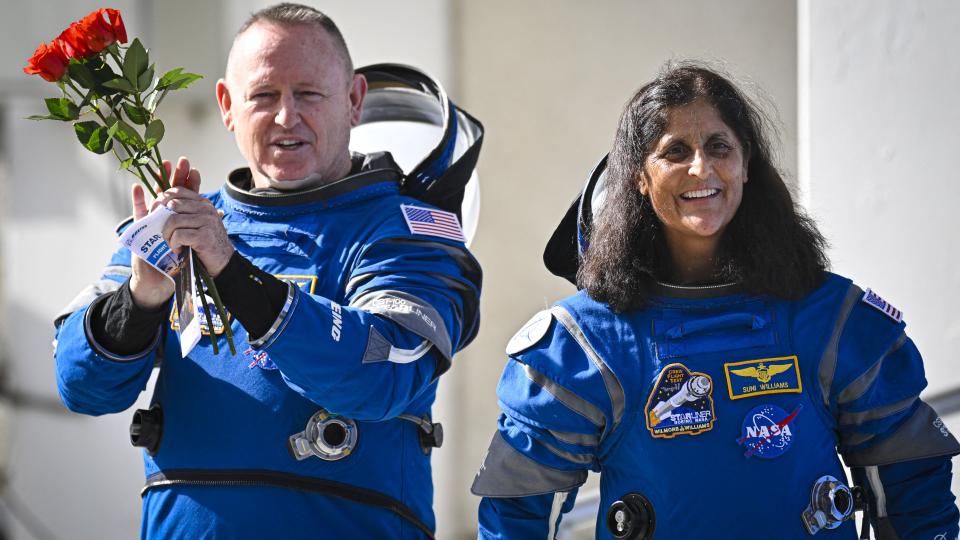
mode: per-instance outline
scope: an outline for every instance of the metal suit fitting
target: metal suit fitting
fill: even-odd
[[[823,529],[831,530],[838,528],[843,522],[852,518],[854,513],[857,509],[859,499],[850,488],[833,476],[826,475],[819,478],[812,487],[810,503],[801,516],[804,525],[808,533],[813,535]]]
[[[418,417],[413,415],[402,414],[397,416],[398,419],[410,422],[415,424],[419,427],[418,434],[421,449],[424,454],[429,454],[432,449],[442,447],[444,434],[443,427],[440,423],[435,423],[427,416]]]
[[[356,446],[358,438],[358,429],[354,420],[347,418],[333,415],[322,409],[312,415],[306,424],[304,431],[291,435],[288,440],[288,448],[293,456],[299,461],[315,456],[327,461],[334,461],[342,459],[350,455]]]
[[[606,522],[607,528],[614,538],[628,540],[650,540],[653,536],[655,525],[655,513],[652,505],[646,497],[637,493],[629,493],[611,505],[606,514]]]
[[[143,447],[147,452],[151,456],[155,455],[159,447],[163,432],[163,414],[162,409],[159,403],[155,403],[148,409],[139,409],[134,412],[129,431],[131,444],[135,447]]]

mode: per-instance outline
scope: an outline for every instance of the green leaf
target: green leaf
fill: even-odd
[[[95,87],[98,82],[93,73],[85,64],[80,62],[75,59],[71,59],[68,68],[68,74],[71,79],[79,84],[83,89],[91,89]]]
[[[80,108],[67,98],[46,98],[45,102],[51,118],[63,121],[71,121],[76,120],[79,116]]]
[[[108,80],[101,85],[106,88],[117,90],[130,94],[133,94],[137,92],[136,88],[127,80],[122,78],[115,78],[117,79]]]
[[[122,106],[124,111],[129,119],[134,123],[140,125],[145,125],[149,118],[149,113],[145,108],[124,102]]]
[[[183,68],[179,67],[165,73],[159,80],[157,85],[157,89],[161,89],[165,88],[171,84],[176,81],[180,74],[183,70]]]
[[[161,91],[153,92],[147,99],[145,105],[146,109],[152,114],[156,111],[156,109],[167,94],[170,88],[166,88]]]
[[[146,144],[147,148],[151,148],[157,145],[163,138],[165,131],[163,123],[158,119],[151,121],[147,127],[145,133]]]
[[[141,91],[147,90],[150,86],[153,80],[154,76],[154,66],[151,66],[144,72],[139,76],[137,84],[138,89]]]
[[[107,133],[110,138],[115,138],[116,134],[119,129],[119,125],[114,117],[111,117],[106,120],[109,126]]]
[[[136,86],[139,78],[148,68],[149,61],[147,52],[138,38],[135,38],[126,51],[123,60],[122,70],[125,78],[131,85]]]
[[[94,121],[86,121],[84,122],[78,122],[74,124],[75,131],[79,140],[84,147],[93,152],[99,154],[103,154],[109,151],[112,147],[112,139],[108,136],[106,127]]]
[[[121,170],[127,170],[132,166],[134,162],[134,158],[130,157],[121,161],[119,168]]]
[[[96,93],[101,96],[105,96],[117,93],[117,89],[108,88],[103,86],[105,82],[120,78],[107,63],[103,62],[101,58],[97,56],[92,58],[87,61],[86,65],[92,74],[97,83],[95,89]]]
[[[202,76],[197,74],[189,73],[181,73],[178,77],[173,83],[169,85],[168,89],[173,90],[182,89],[187,87],[194,82],[202,78]]]
[[[141,149],[145,148],[145,144],[139,133],[131,126],[122,120],[111,118],[110,121],[114,122],[110,129],[116,128],[113,137],[125,144],[133,147],[137,149]]]

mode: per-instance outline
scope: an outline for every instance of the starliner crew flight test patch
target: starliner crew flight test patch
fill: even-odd
[[[713,382],[708,374],[696,372],[692,372],[684,365],[677,363],[664,366],[649,396],[645,410],[647,427],[654,438],[672,438],[678,435],[695,435],[711,430],[715,421],[714,404],[712,396]]]

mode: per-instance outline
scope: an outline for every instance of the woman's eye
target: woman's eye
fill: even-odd
[[[715,154],[727,154],[734,148],[725,142],[721,141],[715,141],[709,144],[709,150]]]
[[[687,148],[682,145],[675,145],[668,148],[664,151],[663,156],[668,159],[678,159],[684,157],[687,153]]]

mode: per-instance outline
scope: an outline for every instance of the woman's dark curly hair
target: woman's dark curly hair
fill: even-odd
[[[828,261],[824,251],[826,243],[813,222],[794,203],[788,189],[773,162],[766,132],[769,123],[759,110],[726,78],[711,69],[694,63],[686,62],[667,68],[654,80],[635,93],[622,114],[613,147],[608,160],[605,201],[589,234],[589,245],[577,275],[578,287],[586,290],[591,297],[607,304],[617,313],[642,308],[650,295],[654,280],[671,281],[672,263],[660,222],[648,197],[639,192],[639,182],[645,161],[666,128],[668,109],[704,99],[712,104],[737,137],[744,150],[749,181],[744,185],[741,204],[724,232],[720,244],[715,279],[719,282],[738,282],[746,292],[796,300],[809,293],[822,282]]]

